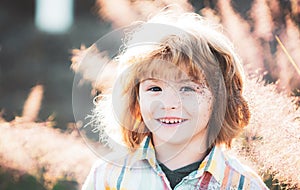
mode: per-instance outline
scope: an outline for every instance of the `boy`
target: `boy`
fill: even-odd
[[[133,30],[130,37],[125,45],[126,49],[122,52],[116,60],[122,70],[112,94],[115,112],[123,137],[123,141],[128,149],[128,154],[123,158],[94,166],[82,189],[209,189],[267,189],[264,183],[252,170],[225,154],[222,150],[222,145],[230,148],[231,142],[248,123],[250,116],[247,103],[242,95],[243,85],[241,64],[229,40],[208,22],[198,15],[191,13],[184,13],[180,14],[169,11],[160,14]],[[150,43],[138,43],[141,38],[145,40],[156,38]],[[105,114],[98,117],[106,118]]]

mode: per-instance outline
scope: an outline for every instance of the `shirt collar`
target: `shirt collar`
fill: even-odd
[[[223,179],[226,166],[226,159],[221,147],[217,146],[214,146],[204,160],[203,160],[198,169],[198,173],[206,171],[207,172],[211,173],[218,182],[221,182]]]
[[[222,181],[224,177],[224,173],[226,166],[226,159],[221,147],[215,146],[211,149],[210,153],[204,158],[199,167],[195,176],[202,175],[204,171],[211,173],[218,182]],[[151,136],[146,136],[140,145],[140,147],[133,153],[131,158],[133,162],[130,162],[129,166],[133,167],[134,163],[135,165],[137,161],[147,160],[151,167],[156,170],[157,172],[159,167],[157,167],[158,165],[156,158],[155,151],[154,147],[151,141]]]
[[[153,145],[151,141],[151,137],[149,136],[148,136],[144,138],[139,147],[132,155],[131,158],[132,162],[130,162],[129,166],[133,167],[138,161],[146,160],[149,162],[150,166],[156,170],[157,170],[157,163],[154,146]]]

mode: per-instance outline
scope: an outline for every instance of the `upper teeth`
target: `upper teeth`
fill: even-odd
[[[170,124],[177,123],[181,123],[182,121],[182,119],[161,119],[159,120],[163,123],[168,123],[166,124],[172,123]]]

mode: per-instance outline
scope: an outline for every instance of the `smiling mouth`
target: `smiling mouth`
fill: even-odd
[[[160,123],[165,124],[169,124],[167,125],[174,124],[180,124],[187,120],[188,119],[176,118],[159,118],[161,119],[157,119]]]

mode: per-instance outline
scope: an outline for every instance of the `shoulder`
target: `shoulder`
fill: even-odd
[[[110,153],[110,155],[107,155],[103,160],[99,160],[93,164],[89,174],[84,183],[81,190],[103,190],[109,187],[117,187],[120,182],[124,178],[133,177],[139,177],[144,170],[134,169],[135,168],[144,168],[146,162],[140,161],[136,161],[137,153],[120,155],[119,153]],[[129,172],[131,175],[128,176]]]
[[[109,186],[111,179],[115,180],[115,176],[119,174],[122,169],[122,164],[124,163],[120,163],[117,161],[113,161],[103,160],[99,160],[95,162],[91,168],[89,173],[82,187],[82,190],[103,190],[108,186]]]
[[[95,179],[95,174],[96,168],[97,168],[102,165],[103,162],[101,160],[97,160],[93,165],[90,170],[90,171],[83,184],[81,190],[94,190],[96,186],[95,185],[96,180]]]
[[[267,187],[261,178],[253,169],[246,165],[240,162],[235,156],[231,155],[230,155],[226,152],[224,152],[225,161],[226,165],[230,170],[227,177],[232,179],[232,183],[236,184],[240,189],[241,185],[243,188],[241,189],[253,189],[257,190],[264,189],[268,189]]]

